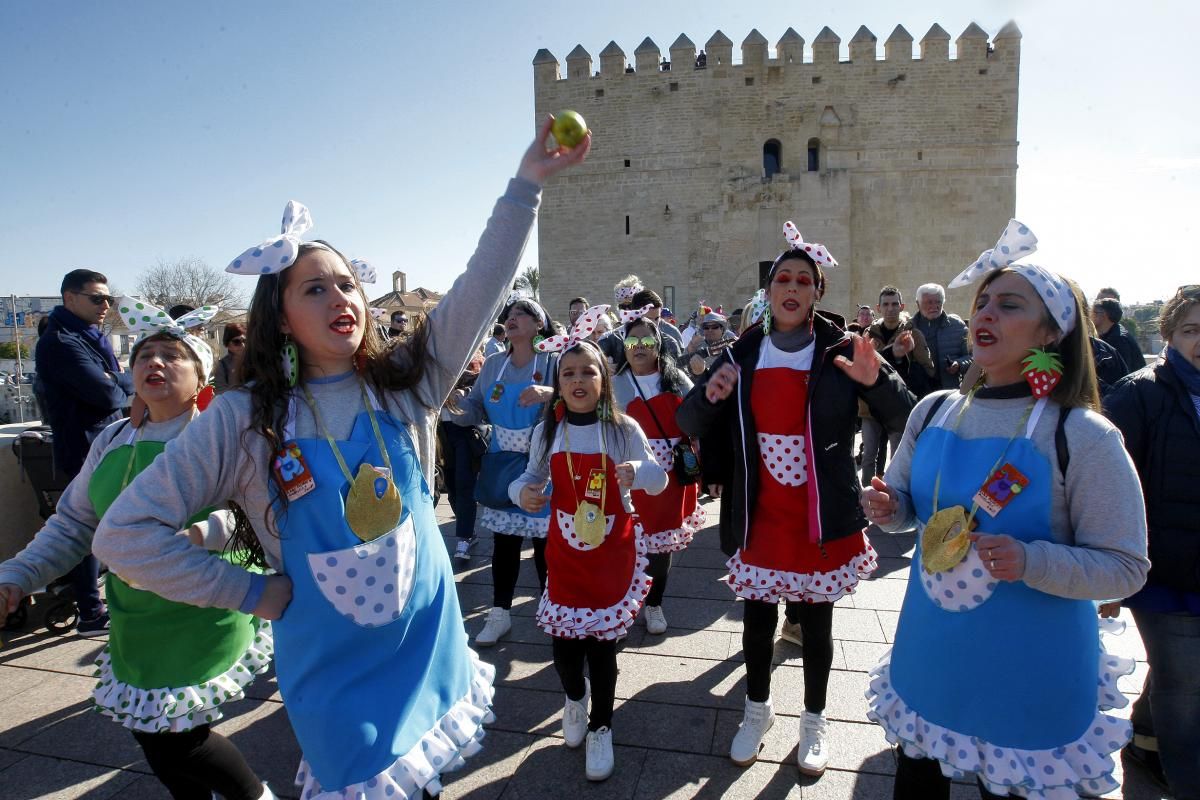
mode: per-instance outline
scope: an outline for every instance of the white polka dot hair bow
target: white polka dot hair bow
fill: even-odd
[[[607,303],[590,307],[581,314],[568,333],[554,335],[541,340],[534,346],[539,352],[561,352],[569,349],[587,338],[595,331],[600,319],[610,307]]]
[[[649,312],[655,308],[654,304],[652,303],[644,306],[639,309],[631,310],[619,310],[619,315],[621,324],[625,325],[642,318]]]
[[[1034,264],[1016,264],[1017,261],[1037,251],[1037,238],[1027,226],[1013,218],[1003,230],[995,247],[981,253],[978,259],[948,284],[948,288],[958,288],[970,285],[991,272],[1008,267],[1025,277],[1038,292],[1064,335],[1071,332],[1075,326],[1077,313],[1074,298],[1070,287],[1060,276],[1048,269]]]
[[[167,333],[183,342],[201,361],[205,378],[211,374],[214,357],[210,346],[200,338],[189,333],[189,329],[203,325],[212,319],[219,311],[219,306],[205,305],[173,320],[165,311],[153,305],[132,297],[122,296],[117,299],[117,309],[123,321],[131,331],[140,333],[138,341],[157,333]]]
[[[835,267],[839,264],[822,244],[805,242],[793,222],[787,221],[784,225],[784,235],[791,250],[803,251],[818,265],[824,267]]]
[[[254,276],[278,273],[294,264],[298,256],[302,241],[300,237],[314,226],[308,206],[291,199],[285,207],[281,225],[281,235],[269,239],[254,247],[248,249],[226,267],[227,272]],[[361,283],[376,283],[376,271],[367,261],[355,259],[350,262]],[[319,242],[307,242],[312,246],[329,249],[326,245]]]

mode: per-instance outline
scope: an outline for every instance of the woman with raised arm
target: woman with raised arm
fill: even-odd
[[[763,322],[750,328],[714,362],[676,413],[682,431],[701,437],[701,454],[712,493],[722,495],[721,544],[730,557],[728,584],[744,602],[743,643],[747,676],[745,715],[731,746],[730,758],[741,767],[753,763],[775,716],[770,691],[772,660],[780,599],[788,602],[788,619],[799,626],[804,650],[804,691],[797,759],[802,774],[821,776],[829,760],[829,743],[824,709],[833,655],[832,624],[834,603],[876,568],[876,555],[864,534],[866,523],[857,501],[859,488],[853,456],[857,400],[861,397],[888,429],[901,429],[914,400],[898,376],[883,362],[867,339],[845,333],[838,319],[815,310],[825,282],[824,270],[838,264],[822,245],[804,242],[792,222],[784,225],[789,247],[776,258],[769,273]]]
[[[369,265],[352,263],[328,243],[300,240],[313,223],[307,209],[293,201],[285,211],[282,234],[247,250],[227,269],[260,276],[251,305],[243,388],[222,394],[114,504],[95,537],[95,552],[119,574],[168,598],[196,605],[249,610],[275,623],[278,683],[304,757],[296,781],[305,800],[411,798],[440,792],[440,775],[479,749],[492,701],[494,672],[469,650],[449,559],[435,521],[430,493],[437,414],[501,307],[534,221],[543,181],[586,155],[590,139],[571,150],[547,150],[551,119],[547,119],[496,206],[468,267],[414,335],[387,348],[368,314],[362,281],[374,278]],[[261,550],[263,560],[281,574],[265,578],[197,552],[173,536],[192,509],[228,499],[240,507],[238,539]]]
[[[892,650],[871,673],[867,713],[899,748],[894,797],[900,800],[948,799],[952,777],[977,780],[982,798],[1018,796],[1056,800],[1105,794],[1117,787],[1112,756],[1129,738],[1129,723],[1103,713],[1126,704],[1115,680],[1133,668],[1132,662],[1105,655],[1099,639],[1094,601],[1126,597],[1142,586],[1147,574],[1145,514],[1140,487],[1118,431],[1098,414],[1099,394],[1085,327],[1080,324],[1082,301],[1062,277],[1040,266],[1014,263],[1034,251],[1037,240],[1026,226],[1013,219],[997,243],[949,285],[953,288],[978,282],[970,325],[975,364],[982,369],[982,380],[928,396],[914,410],[892,466],[862,494],[867,518],[886,530],[907,530],[916,523],[920,534]]]

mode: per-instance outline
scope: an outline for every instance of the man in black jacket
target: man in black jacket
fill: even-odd
[[[80,268],[67,274],[61,285],[62,304],[52,310],[46,330],[36,344],[37,391],[44,401],[43,412],[52,430],[55,464],[57,472],[70,480],[79,473],[95,436],[120,417],[134,395],[131,374],[122,371],[109,340],[99,329],[113,303],[104,274]],[[107,632],[108,616],[99,597],[97,586],[99,564],[90,554],[69,574],[76,597],[79,613],[78,633],[82,636],[96,636]]]
[[[1120,323],[1123,316],[1123,310],[1119,301],[1111,298],[1098,299],[1093,305],[1091,316],[1101,340],[1113,347],[1125,362],[1126,374],[1139,370],[1146,365],[1145,358],[1137,342]]]

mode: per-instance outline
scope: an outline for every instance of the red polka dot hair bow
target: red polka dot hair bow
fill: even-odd
[[[307,243],[302,241],[301,236],[313,227],[312,215],[306,205],[291,199],[285,207],[281,225],[281,234],[246,250],[226,267],[226,271],[237,274],[255,276],[278,273],[294,264],[298,256],[301,245]],[[361,283],[376,283],[376,271],[368,262],[356,258],[350,263]],[[327,246],[319,242],[306,242],[313,246],[329,250]]]
[[[619,316],[621,324],[625,325],[642,318],[650,311],[654,309],[655,305],[651,303],[644,306],[639,309],[631,310],[619,310]]]
[[[610,307],[607,303],[587,308],[579,317],[568,333],[554,335],[538,341],[534,346],[539,352],[562,352],[568,350],[588,338],[595,330],[601,318]]]
[[[839,264],[822,244],[805,242],[793,222],[787,221],[784,225],[784,235],[791,250],[803,251],[820,267],[835,267]]]

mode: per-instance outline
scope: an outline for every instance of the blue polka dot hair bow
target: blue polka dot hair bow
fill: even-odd
[[[994,248],[982,252],[977,260],[965,269],[952,281],[948,284],[948,288],[957,288],[971,285],[989,273],[1007,267],[1026,278],[1039,294],[1064,335],[1071,332],[1075,326],[1077,314],[1074,296],[1069,286],[1059,275],[1044,267],[1033,264],[1016,264],[1020,260],[1037,251],[1037,239],[1028,226],[1013,218],[1002,232]]]
[[[200,360],[206,377],[211,374],[214,358],[211,347],[199,337],[189,333],[190,329],[202,326],[211,320],[220,311],[218,306],[204,305],[176,319],[172,318],[162,309],[133,297],[122,296],[117,299],[116,307],[123,321],[131,331],[140,333],[138,341],[158,333],[166,333],[183,342]]]
[[[278,273],[294,264],[298,256],[302,241],[300,237],[314,226],[308,206],[291,199],[284,209],[281,227],[281,234],[245,251],[225,268],[227,272],[254,276]],[[376,271],[367,261],[355,259],[350,262],[361,283],[376,283]],[[329,249],[326,245],[319,242],[307,242],[312,246]]]

